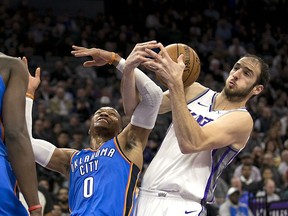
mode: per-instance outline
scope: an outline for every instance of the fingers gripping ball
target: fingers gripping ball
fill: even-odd
[[[183,60],[185,64],[185,68],[183,72],[182,80],[183,80],[184,87],[190,86],[192,84],[198,79],[200,72],[200,60],[196,52],[190,47],[184,44],[178,43],[174,43],[176,44],[171,44],[165,47],[169,55],[173,61],[177,62],[177,60],[180,55],[180,54],[184,54],[184,56]],[[160,83],[167,87],[166,83],[158,76],[157,75],[157,79],[161,82]]]

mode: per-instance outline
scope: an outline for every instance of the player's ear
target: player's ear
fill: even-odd
[[[259,94],[263,91],[264,87],[263,85],[256,85],[254,88],[254,95],[258,95]]]

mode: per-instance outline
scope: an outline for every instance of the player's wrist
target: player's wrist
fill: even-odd
[[[36,205],[30,206],[28,209],[29,213],[41,211],[42,207],[42,205],[38,204]]]
[[[26,97],[30,98],[30,99],[34,100],[34,92],[28,91],[26,93]]]
[[[113,65],[116,67],[119,63],[121,59],[121,56],[116,53],[112,52],[115,54],[112,54],[111,59],[112,60],[114,61],[110,61],[112,66]]]

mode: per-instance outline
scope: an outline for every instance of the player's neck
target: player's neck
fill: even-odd
[[[214,106],[214,110],[228,110],[237,109],[245,107],[246,101],[237,101],[229,100],[222,91],[221,94],[220,92],[216,97],[216,98]]]
[[[97,137],[95,138],[91,138],[90,145],[90,146],[93,150],[97,150],[100,146],[108,140],[109,139],[101,137]]]

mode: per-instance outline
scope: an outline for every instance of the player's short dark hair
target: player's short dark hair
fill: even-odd
[[[251,54],[247,54],[243,57],[248,57],[256,59],[260,64],[260,73],[259,77],[258,77],[256,82],[255,85],[263,85],[265,88],[268,83],[270,79],[270,73],[268,64],[266,63],[265,62],[261,57]]]

